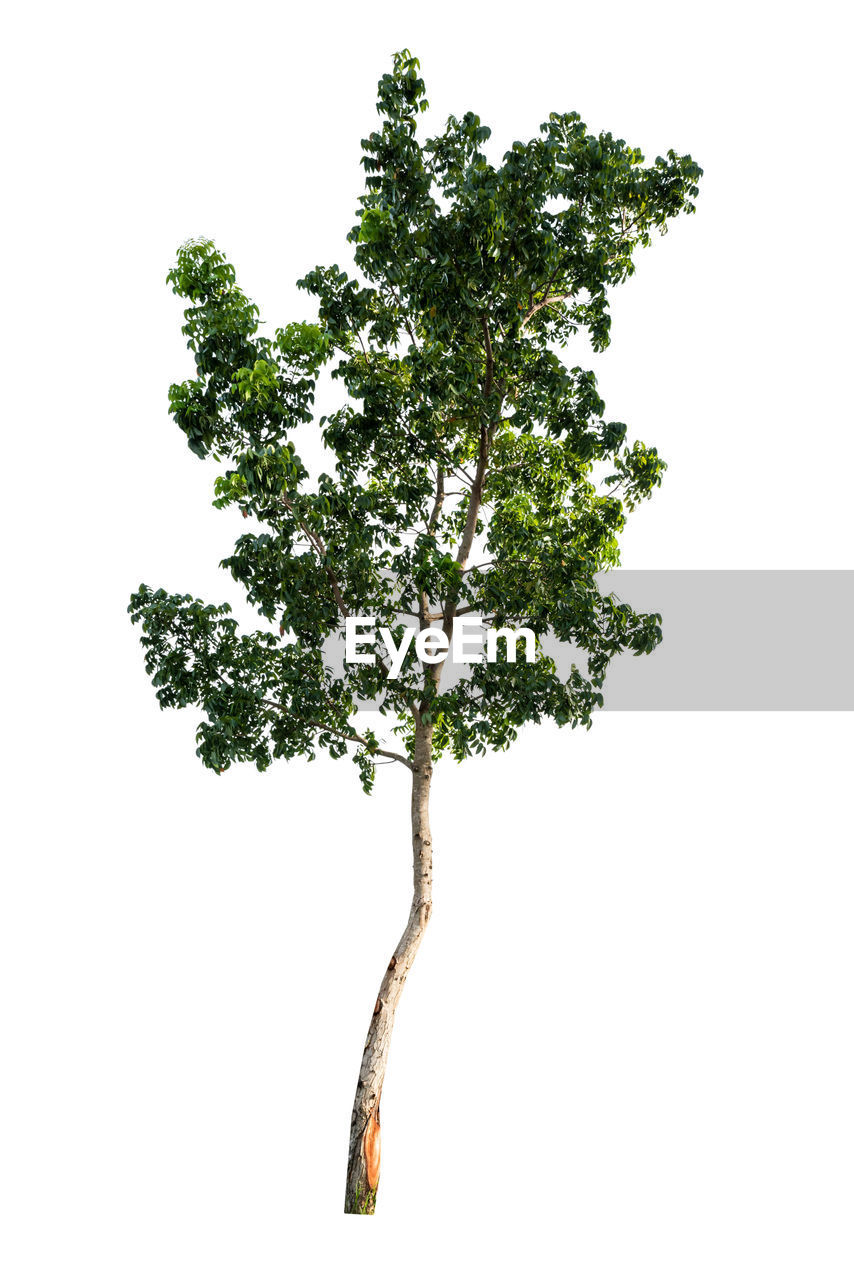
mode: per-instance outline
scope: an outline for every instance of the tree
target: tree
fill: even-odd
[[[428,107],[417,60],[403,50],[378,85],[379,128],[362,142],[365,189],[349,239],[360,279],[334,266],[315,268],[298,284],[317,299],[318,318],[262,334],[258,309],[238,287],[233,267],[209,240],[185,243],[167,280],[187,303],[184,328],[197,376],[170,389],[170,411],[194,453],[226,464],[215,484],[215,507],[237,506],[253,523],[223,563],[267,625],[242,634],[228,607],[140,585],[129,606],[161,707],[201,707],[197,755],[217,773],[246,760],[265,770],[277,758],[351,755],[369,792],[378,760],[393,761],[410,772],[414,890],[408,920],[384,974],[370,1020],[352,1113],[345,1211],[373,1214],[379,1175],[380,1104],[395,1010],[431,913],[432,847],[429,806],[433,760],[507,748],[523,724],[549,717],[559,725],[590,726],[611,656],[624,650],[648,654],[660,639],[660,616],[639,614],[598,587],[596,574],[618,563],[618,537],[629,511],[660,484],[665,465],[654,447],[628,442],[625,424],[606,420],[593,373],[563,364],[555,350],[583,329],[597,351],[609,344],[609,289],[634,273],[633,252],[680,211],[691,212],[701,170],[690,157],[669,153],[645,168],[642,153],[609,133],[591,135],[577,114],[552,114],[529,143],[514,142],[498,167],[481,150],[491,132],[470,112],[424,143],[417,138],[417,116]],[[451,640],[457,619],[469,612],[496,626],[528,626],[537,637],[535,661],[513,663],[505,649],[451,686],[442,681],[444,662],[421,661],[411,647],[398,675],[383,654],[337,671],[324,661],[322,646],[355,616],[370,615],[398,641],[405,617],[443,643]],[[344,405],[312,428],[316,379],[326,366],[347,392]],[[297,452],[294,436],[319,426],[330,470],[312,477]],[[564,680],[540,644],[548,630],[586,655]],[[377,704],[389,731],[361,709]]]

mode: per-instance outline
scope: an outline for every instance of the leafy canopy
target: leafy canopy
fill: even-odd
[[[215,486],[217,507],[237,506],[252,522],[223,563],[268,626],[242,635],[229,609],[142,585],[130,600],[161,707],[202,707],[197,754],[215,771],[248,759],[264,770],[275,757],[354,754],[367,790],[378,754],[407,759],[417,728],[431,726],[434,753],[450,750],[456,758],[508,745],[527,720],[589,725],[611,656],[623,650],[648,653],[660,639],[659,616],[638,614],[597,587],[595,574],[618,563],[618,536],[631,509],[660,483],[665,465],[654,447],[628,442],[625,424],[606,420],[593,373],[565,365],[557,352],[581,329],[599,351],[610,341],[609,289],[634,273],[634,251],[681,211],[692,212],[700,168],[672,151],[646,167],[641,152],[608,133],[592,135],[576,113],[551,114],[534,140],[513,143],[497,168],[481,150],[491,131],[470,111],[422,143],[415,127],[427,104],[418,61],[403,50],[378,85],[379,128],[362,142],[365,187],[351,232],[357,277],[335,267],[317,267],[297,283],[317,300],[317,323],[291,323],[267,337],[224,255],[206,239],[185,243],[167,280],[187,305],[183,330],[195,361],[195,377],[170,389],[170,411],[194,453],[226,464]],[[419,665],[413,648],[396,680],[382,660],[336,672],[323,661],[322,646],[354,613],[395,628],[407,614],[450,631],[458,614],[470,611],[497,625],[528,626],[540,637],[547,629],[586,652],[586,668],[561,681],[551,659],[475,665],[465,680],[443,689],[440,668]],[[313,424],[315,382],[324,366],[342,384],[343,406]],[[295,449],[297,430],[321,430],[329,471],[312,477]],[[397,753],[358,721],[359,701],[374,700],[402,741]]]

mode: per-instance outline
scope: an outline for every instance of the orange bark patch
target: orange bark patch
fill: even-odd
[[[364,1149],[367,1178],[370,1190],[375,1190],[378,1186],[380,1167],[381,1140],[380,1135],[379,1104],[369,1117],[364,1136]]]

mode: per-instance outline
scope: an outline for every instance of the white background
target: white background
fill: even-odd
[[[419,55],[432,107],[426,128],[471,108],[493,127],[494,154],[533,135],[550,110],[572,110],[646,151],[689,150],[705,169],[698,212],[641,256],[638,274],[614,298],[613,347],[595,363],[609,411],[668,458],[666,482],[626,533],[627,568],[850,568],[850,151],[842,6],[626,4],[239,6],[177,2],[163,6],[34,5],[6,20],[4,60],[4,596],[4,837],[0,910],[0,1269],[7,1280],[177,1280],[295,1276],[567,1275],[585,1280],[851,1277],[854,1048],[851,1018],[850,716],[605,714],[589,734],[532,728],[506,757],[436,769],[436,912],[401,1005],[383,1100],[383,1172],[377,1217],[367,1222],[341,1214],[348,1124],[361,1046],[380,977],[406,916],[409,888],[406,775],[391,764],[368,800],[345,761],[207,774],[194,756],[195,713],[159,713],[124,607],[138,581],[238,603],[221,569],[238,522],[211,509],[212,470],[194,459],[166,412],[166,387],[190,371],[165,273],[184,237],[214,236],[271,323],[313,315],[293,281],[317,263],[349,262],[346,240],[362,181],[358,142],[374,125],[374,84],[403,45]],[[820,621],[797,617],[791,623],[813,634],[820,663]]]

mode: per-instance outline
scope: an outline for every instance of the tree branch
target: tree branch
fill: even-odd
[[[520,328],[520,332],[526,328],[529,322],[535,314],[543,308],[561,301],[569,300],[573,295],[571,294],[560,294],[556,295],[552,295],[531,306],[524,317]]]
[[[301,722],[321,731],[331,733],[345,740],[353,742],[366,747],[371,755],[380,755],[399,762],[414,772],[414,764],[409,758],[402,755],[374,745],[367,739],[356,733],[348,733],[344,731],[311,719],[306,719]],[[270,699],[262,699],[263,704],[281,712],[287,714],[287,709]]]
[[[344,602],[339,582],[331,566],[328,562],[328,550],[322,538],[308,527],[297,514],[293,505],[286,497],[282,496],[281,501],[294,516],[300,528],[322,559],[322,565],[331,585],[336,603],[343,617],[348,618],[349,610]]]
[[[497,414],[493,416],[489,402],[492,397],[494,381],[494,356],[487,317],[484,313],[481,318],[484,343],[485,365],[483,396],[485,403],[485,412],[480,425],[480,443],[477,467],[469,496],[464,527],[455,561],[463,574],[474,542],[478,516],[483,500],[483,488],[488,462],[489,452],[497,420]],[[457,599],[451,595],[443,603],[442,629],[450,646],[452,639]],[[431,666],[431,676],[437,689],[445,662]],[[496,413],[500,413],[500,401]]]
[[[427,529],[428,533],[432,533],[436,526],[441,511],[445,496],[444,479],[444,472],[440,469],[437,470],[437,484],[434,504],[427,525]]]

